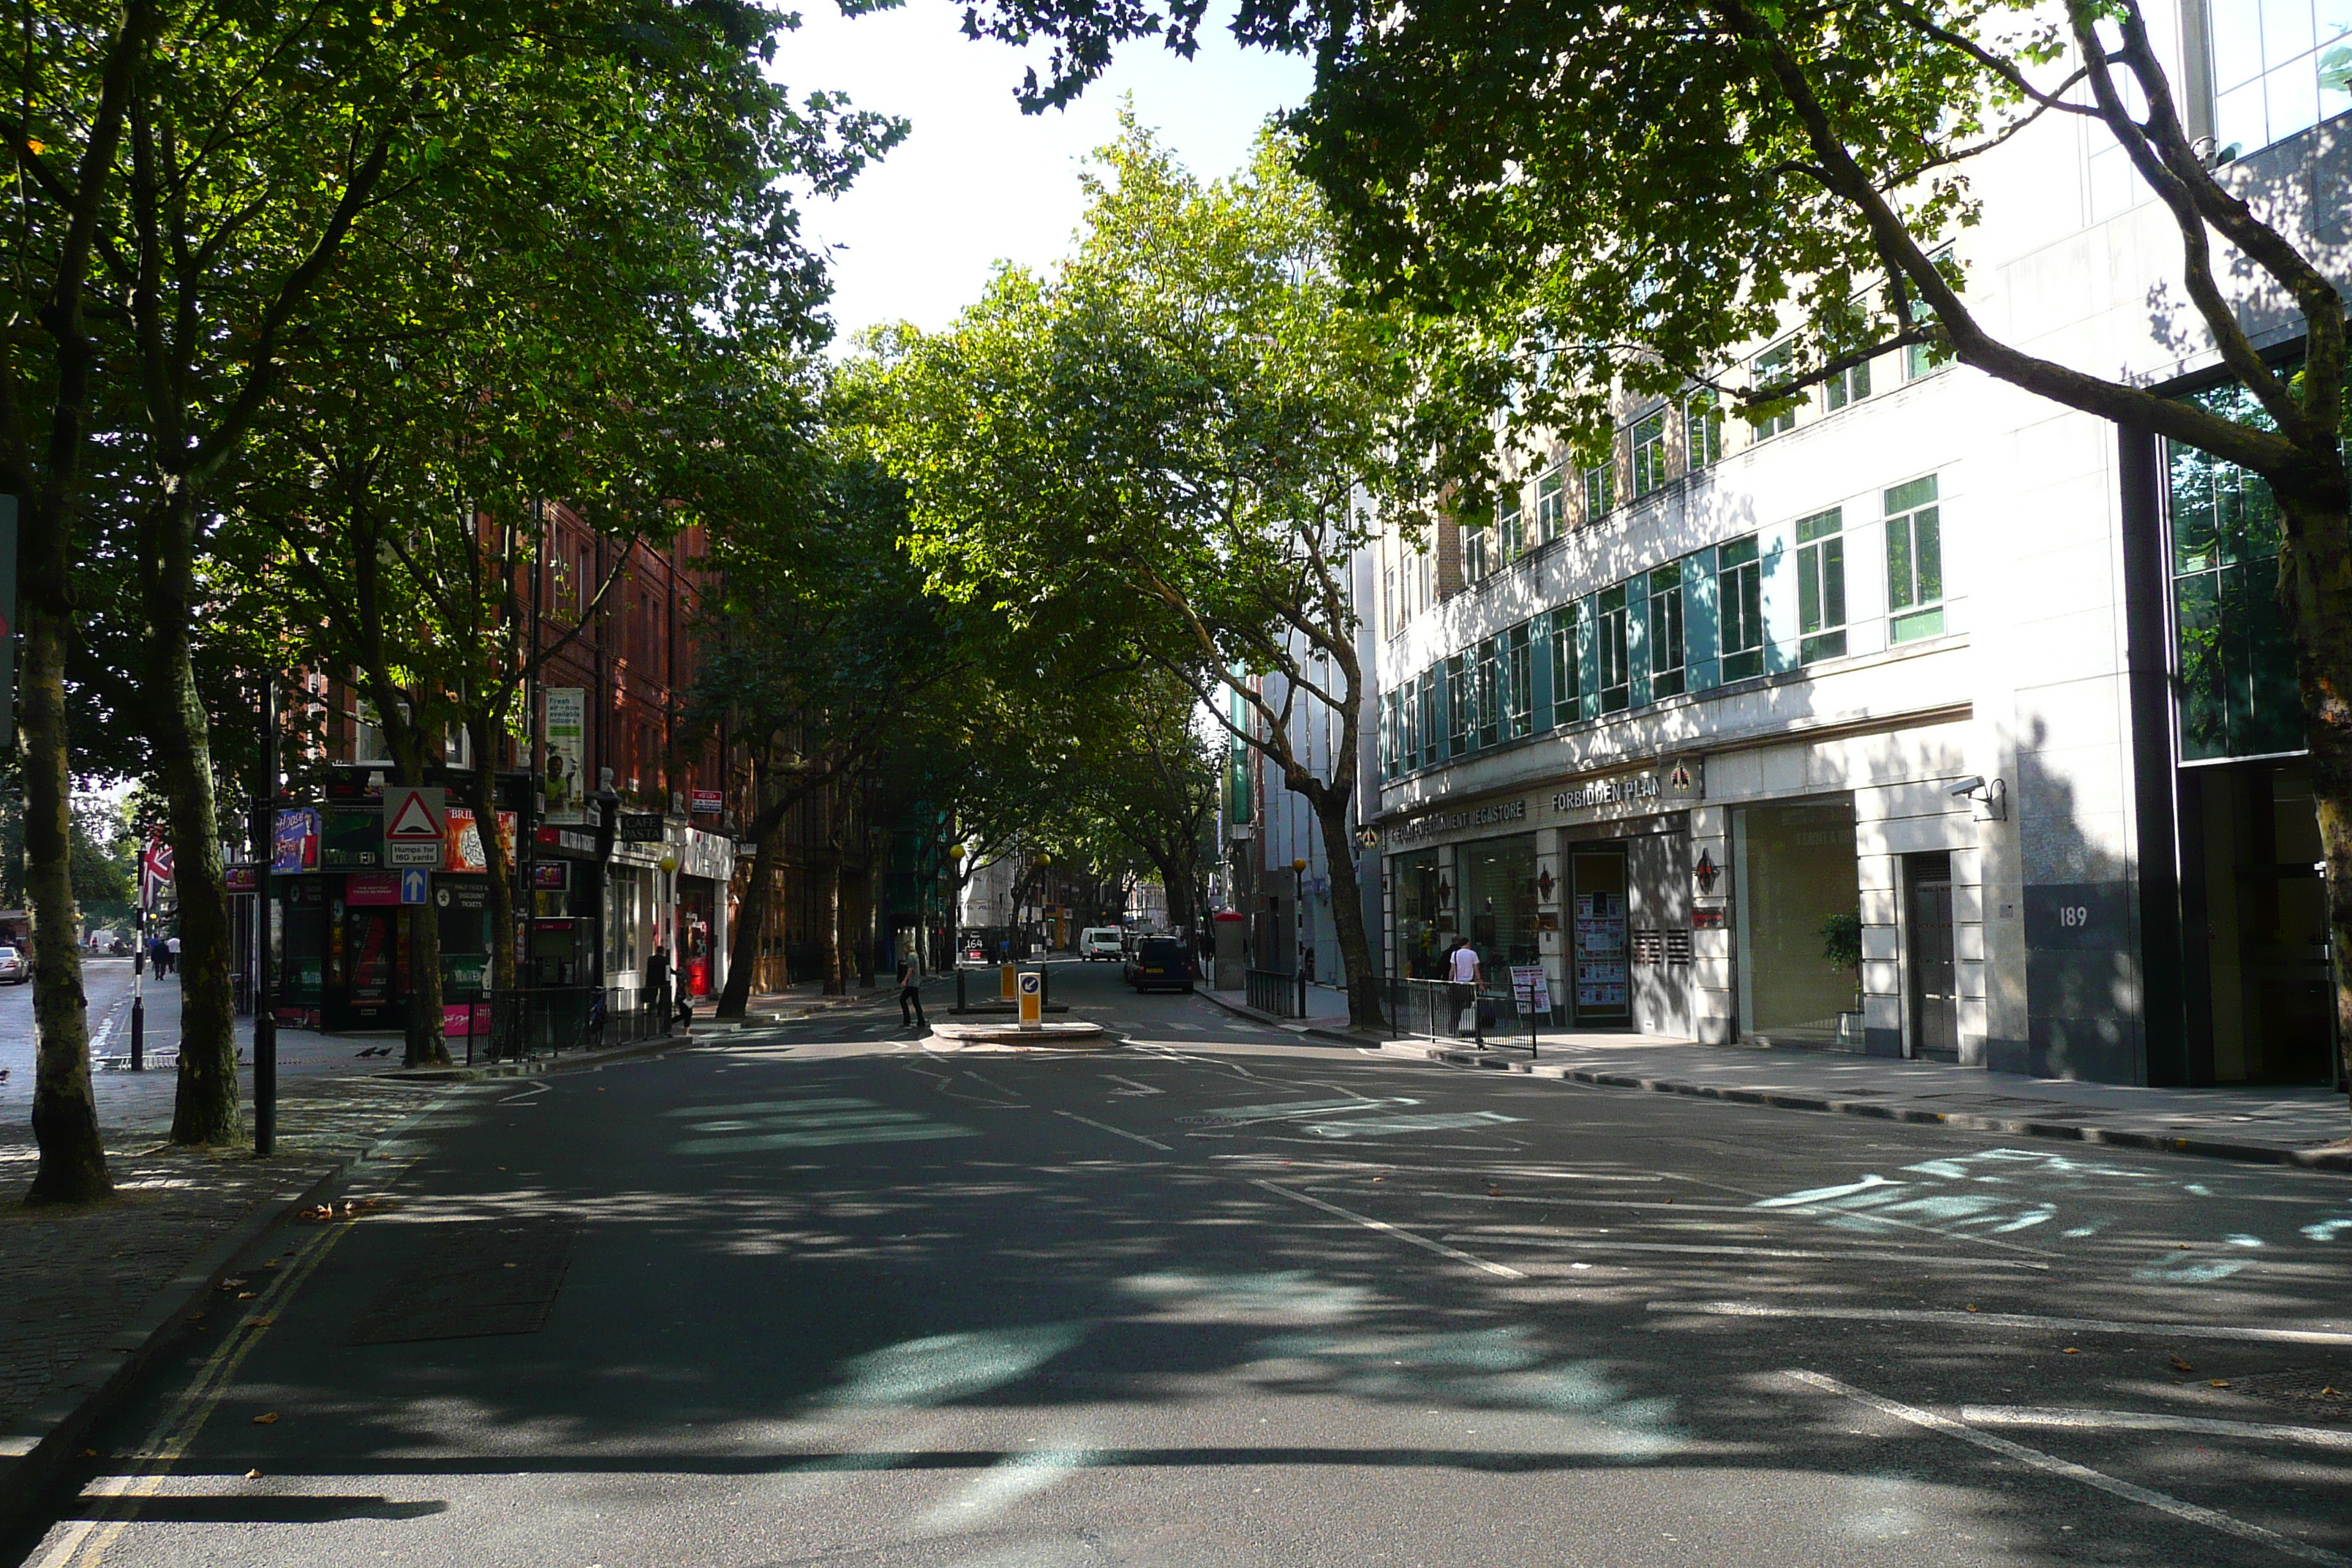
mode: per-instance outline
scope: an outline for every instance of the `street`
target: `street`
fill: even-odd
[[[1129,1037],[1118,1050],[1056,1055],[941,1053],[895,1032],[896,1006],[703,1040],[663,1058],[455,1089],[335,1220],[273,1231],[86,1462],[83,1490],[5,1555],[46,1568],[202,1563],[827,1564],[831,1568],[1449,1564],[2242,1563],[2352,1562],[2352,1312],[2344,1304],[2352,1190],[2342,1176],[2138,1154],[1408,1065],[1239,1021],[1200,996],[1130,996],[1112,968],[1056,964],[1054,994]]]

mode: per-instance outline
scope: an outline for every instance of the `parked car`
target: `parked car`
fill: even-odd
[[[1152,937],[1139,942],[1126,970],[1127,981],[1139,993],[1153,989],[1174,989],[1191,992],[1193,983],[1193,962],[1188,944],[1177,939]]]
[[[25,984],[30,980],[32,972],[29,963],[21,950],[12,945],[0,944],[0,984]]]
[[[1098,959],[1119,963],[1123,957],[1122,934],[1118,927],[1097,927],[1082,931],[1077,949],[1085,962],[1091,963]]]

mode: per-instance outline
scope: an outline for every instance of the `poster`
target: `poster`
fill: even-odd
[[[546,802],[550,823],[577,823],[584,820],[584,753],[585,688],[552,687],[545,690]]]
[[[446,849],[444,868],[451,872],[486,873],[489,867],[473,808],[453,805],[445,808]],[[499,812],[499,833],[509,868],[517,864],[517,817],[513,812]]]
[[[319,811],[306,807],[278,810],[276,816],[271,870],[275,874],[292,874],[318,869],[320,862],[320,818]]]
[[[1545,971],[1541,965],[1512,965],[1509,970],[1516,1002],[1522,1016],[1549,1014],[1551,1006]]]
[[[1622,893],[1598,892],[1577,895],[1574,937],[1576,1002],[1580,1009],[1607,1010],[1623,1008],[1629,1004],[1629,973],[1626,961],[1627,906]]]

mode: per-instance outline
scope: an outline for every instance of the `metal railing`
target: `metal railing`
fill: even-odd
[[[450,1005],[465,1011],[465,1059],[469,1066],[479,1060],[501,1061],[625,1044],[670,1034],[675,1026],[675,1012],[654,1005],[616,1005],[620,992],[592,986],[540,986],[490,993],[478,1001]]]
[[[1278,1017],[1290,1018],[1306,1016],[1305,977],[1252,968],[1244,972],[1245,1002],[1248,1006]]]
[[[1384,1005],[1393,1036],[1426,1038],[1433,1043],[1450,1041],[1468,1042],[1483,1048],[1527,1048],[1534,1057],[1541,1030],[1553,1027],[1549,1013],[1523,1008],[1513,992],[1434,980],[1391,976],[1381,980]]]

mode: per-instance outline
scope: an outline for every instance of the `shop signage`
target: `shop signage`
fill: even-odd
[[[257,890],[257,867],[248,864],[225,866],[225,888],[227,892],[250,894]]]
[[[1694,930],[1716,930],[1724,929],[1727,911],[1722,907],[1698,907],[1691,911],[1691,925]]]
[[[485,882],[467,882],[457,883],[443,881],[433,889],[433,902],[441,909],[479,910],[488,907],[488,887]]]
[[[343,902],[353,908],[398,906],[402,901],[402,876],[397,872],[355,873],[346,879]]]
[[[2127,883],[2115,881],[2097,883],[2030,885],[2024,889],[2024,921],[2028,950],[2096,951],[2125,948],[2127,944],[2130,894]]]
[[[724,809],[723,791],[697,789],[691,792],[690,802],[692,811],[697,814],[717,815]]]
[[[634,844],[661,844],[664,840],[665,819],[659,813],[622,813],[619,817],[617,838],[619,842]]]
[[[535,862],[530,868],[530,879],[532,889],[539,891],[566,891],[569,887],[569,863],[560,862]]]
[[[328,809],[323,816],[320,862],[323,869],[373,869],[382,863],[382,812]]]
[[[1555,813],[1656,800],[1663,795],[1661,777],[1653,771],[1581,782],[1554,794],[1550,803]]]
[[[586,694],[584,687],[551,687],[545,691],[546,801],[551,821],[580,821],[585,789],[583,772]]]
[[[596,852],[596,841],[594,833],[553,826],[543,826],[536,829],[537,840],[540,847],[593,858]]]
[[[1408,820],[1387,832],[1394,843],[1403,844],[1433,835],[1524,820],[1528,814],[1528,800],[1521,798],[1449,812],[1433,812]]]

